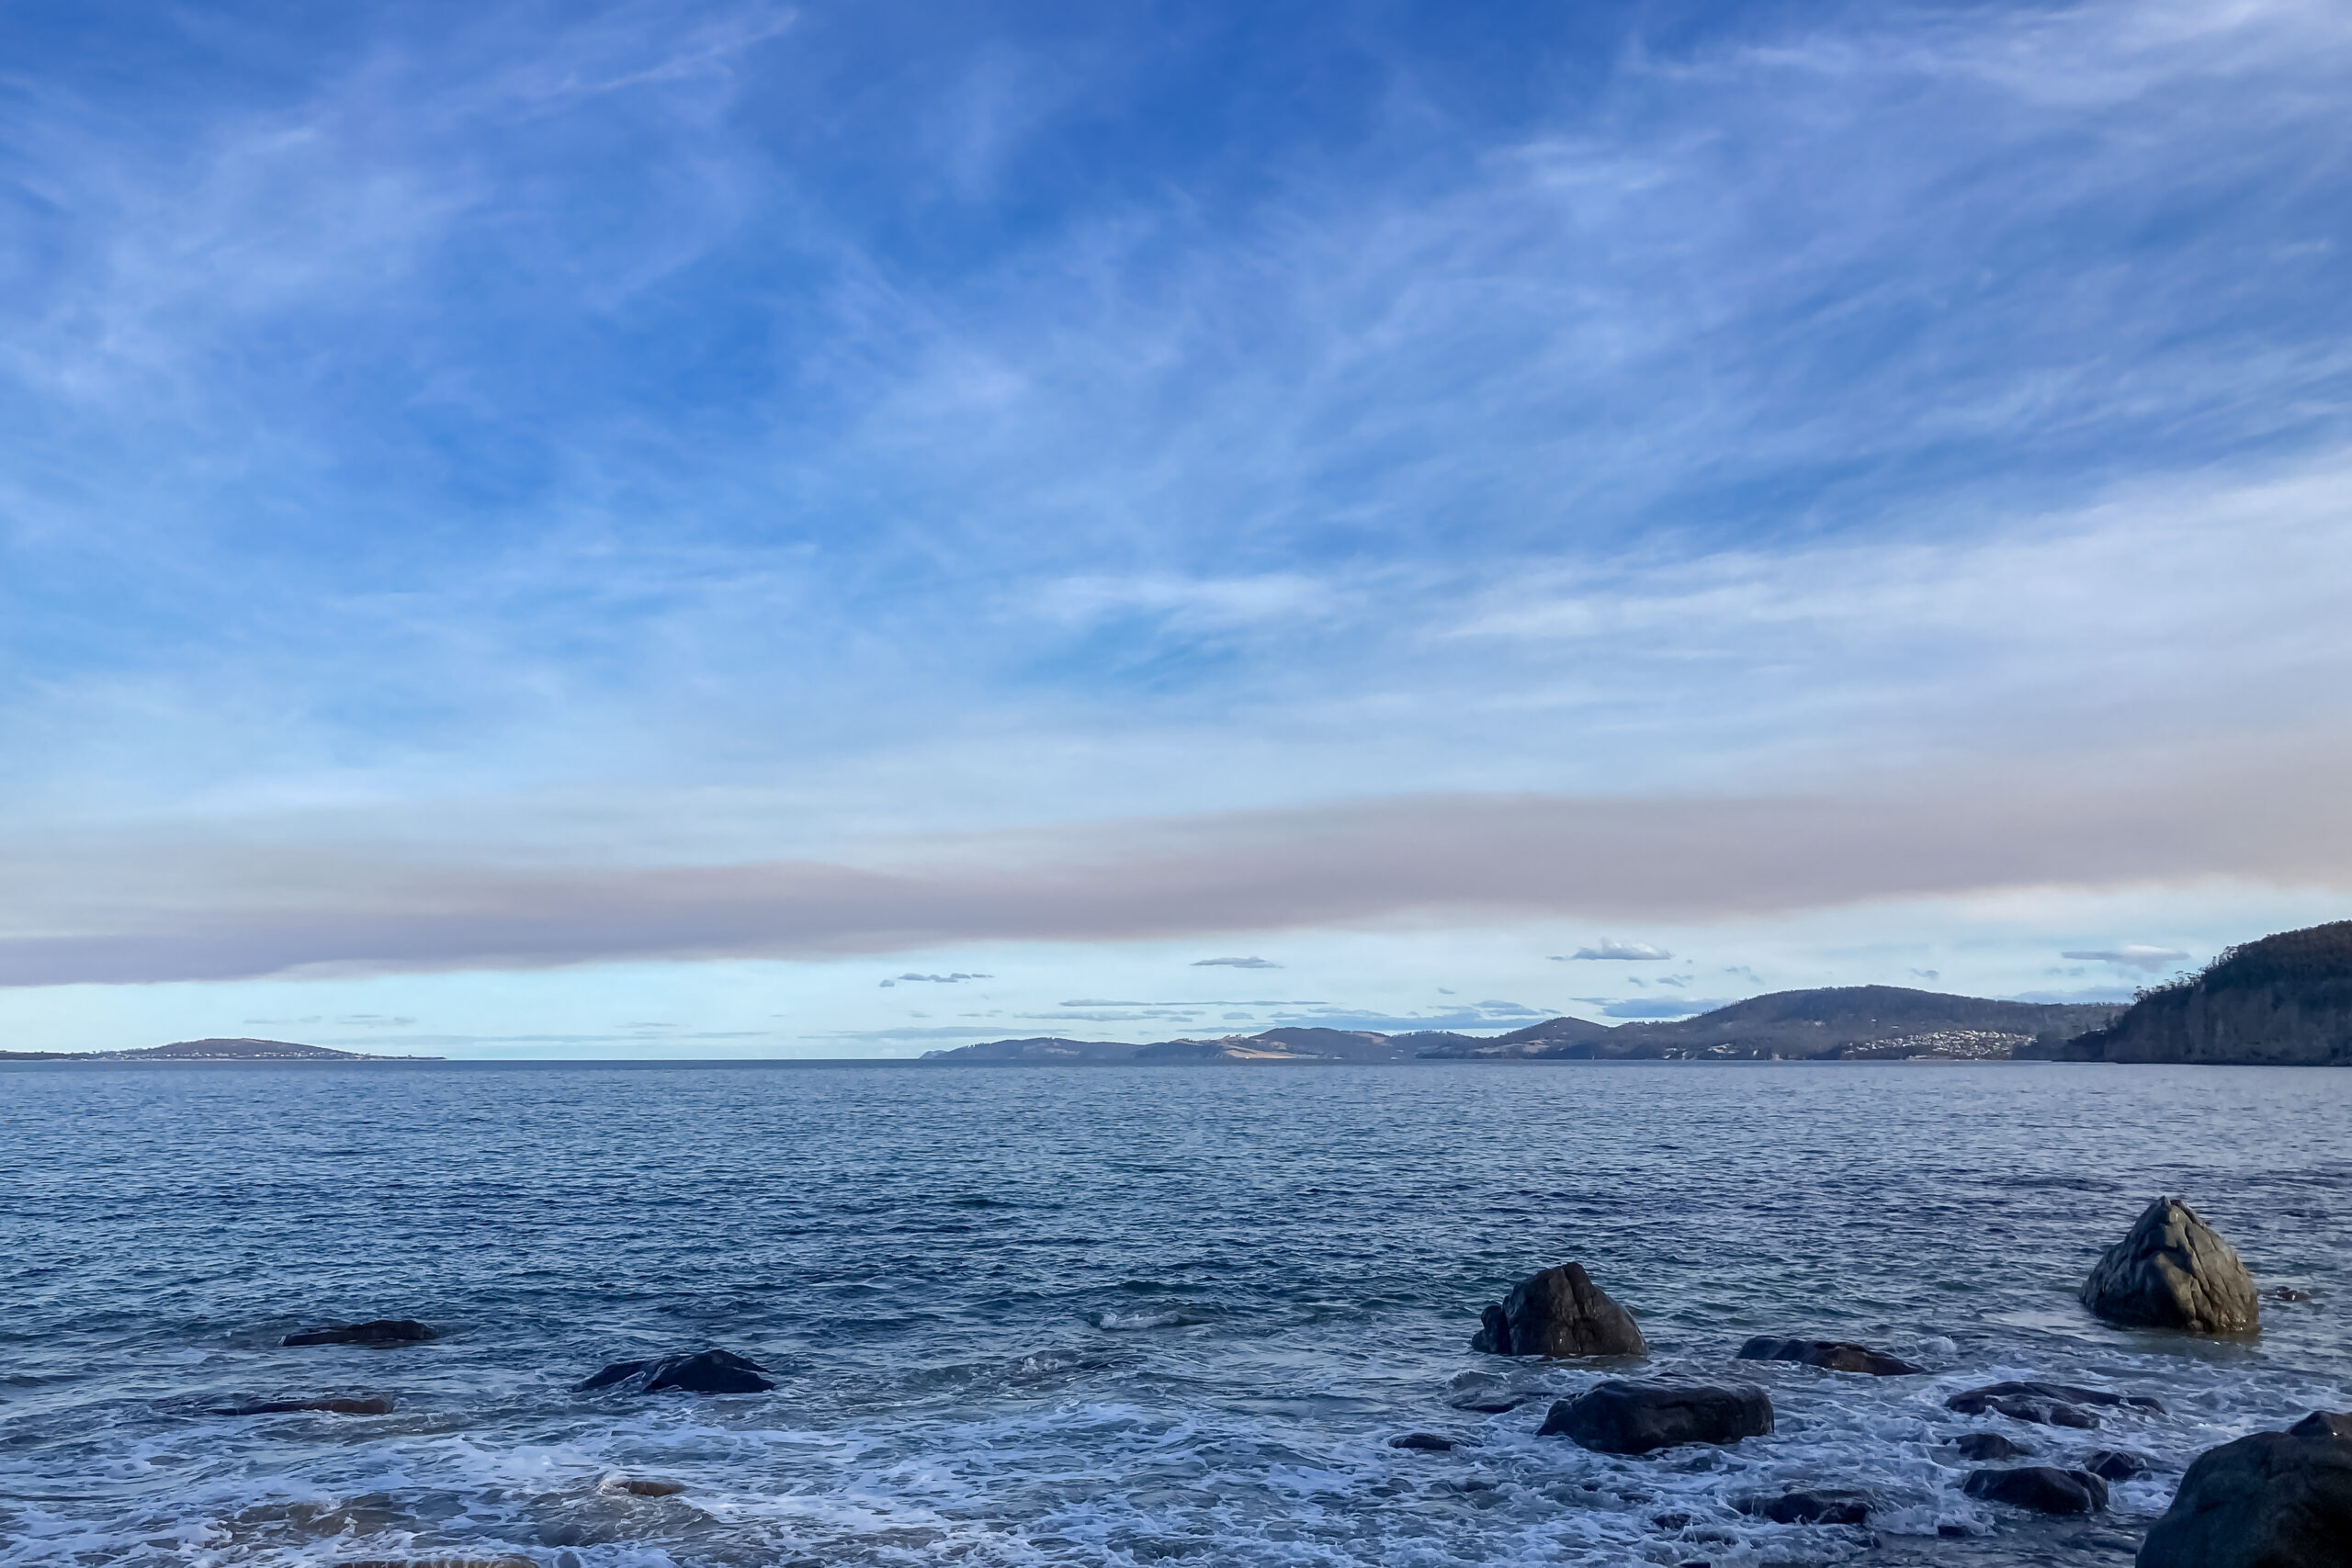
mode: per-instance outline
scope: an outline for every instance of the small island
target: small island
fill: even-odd
[[[438,1056],[390,1056],[356,1053],[301,1043],[251,1038],[208,1038],[166,1043],[159,1046],[107,1052],[30,1052],[0,1050],[0,1060],[140,1062],[143,1061],[355,1063],[442,1061]]]

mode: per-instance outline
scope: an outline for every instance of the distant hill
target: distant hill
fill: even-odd
[[[101,1060],[275,1061],[353,1062],[442,1060],[438,1057],[390,1057],[368,1055],[294,1043],[248,1038],[211,1038],[173,1043],[159,1046],[112,1052],[79,1053],[0,1052],[0,1059],[28,1060]]]
[[[1680,1021],[1607,1025],[1563,1016],[1489,1039],[1441,1032],[1396,1035],[1322,1028],[1278,1028],[1252,1035],[1138,1044],[1046,1038],[999,1041],[927,1053],[922,1060],[939,1063],[1382,1062],[1418,1059],[1480,1061],[1589,1059],[1801,1059],[2006,1058],[2041,1040],[2055,1044],[2110,1021],[2121,1007],[1999,1001],[1886,987],[1860,987],[1785,992],[1757,998]]]
[[[1042,1037],[1005,1040],[925,1053],[922,1061],[954,1064],[1034,1063],[1175,1063],[1216,1061],[1374,1062],[1408,1060],[1416,1054],[1416,1042],[1468,1040],[1463,1036],[1445,1034],[1392,1036],[1376,1032],[1314,1027],[1283,1027],[1248,1036],[1236,1035],[1206,1040],[1182,1039],[1143,1044]]]
[[[2119,1018],[2063,1043],[2037,1047],[2032,1054],[2062,1060],[2225,1065],[2352,1066],[2352,919],[2274,935],[2227,950],[2197,976],[2145,991]]]
[[[1758,997],[1682,1021],[1602,1025],[1570,1018],[1555,1019],[1468,1047],[1424,1054],[1480,1059],[1898,1059],[1913,1057],[2004,1059],[2039,1040],[2060,1041],[2110,1021],[2121,1009],[2113,1005],[2041,1004],[1972,998],[1902,987],[1870,986],[1788,991]]]

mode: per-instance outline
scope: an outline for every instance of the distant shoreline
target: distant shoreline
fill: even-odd
[[[673,1069],[686,1068],[905,1068],[938,1072],[1020,1070],[1219,1069],[1259,1067],[1287,1069],[1403,1068],[1415,1069],[1724,1067],[1744,1068],[2096,1067],[2306,1067],[2345,1064],[2052,1061],[2045,1058],[1413,1058],[1378,1062],[1305,1059],[1261,1062],[939,1062],[912,1057],[371,1057],[334,1060],[294,1058],[141,1058],[105,1054],[0,1052],[0,1066],[96,1066],[174,1069],[361,1066],[378,1067]]]

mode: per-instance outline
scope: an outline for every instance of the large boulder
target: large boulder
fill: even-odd
[[[376,1347],[428,1341],[437,1337],[436,1330],[416,1320],[374,1320],[367,1322],[326,1326],[288,1335],[281,1341],[285,1347],[304,1347],[332,1345],[356,1345]]]
[[[2209,1450],[2191,1463],[2167,1511],[2151,1530],[2137,1556],[2138,1568],[2346,1568],[2352,1563],[2352,1415],[2317,1413],[2282,1432],[2257,1433]]]
[[[2125,1238],[2105,1253],[2082,1287],[2079,1300],[2096,1314],[2117,1323],[2216,1335],[2256,1333],[2259,1327],[2259,1297],[2250,1276],[2232,1247],[2183,1202],[2161,1195],[2143,1213]]]
[[[1688,1443],[1726,1444],[1773,1431],[1773,1410],[1765,1391],[1752,1385],[1717,1385],[1609,1380],[1599,1383],[1576,1398],[1555,1402],[1537,1435],[1565,1435],[1583,1448],[1606,1453],[1633,1454]]]
[[[690,1355],[614,1363],[572,1387],[575,1393],[616,1387],[641,1393],[678,1391],[706,1393],[762,1393],[773,1391],[775,1384],[761,1374],[767,1370],[746,1359],[723,1350],[714,1349]]]
[[[2086,1471],[2044,1466],[2025,1466],[2003,1469],[1981,1469],[1971,1473],[1962,1486],[1967,1495],[2046,1514],[2058,1515],[2086,1514],[2106,1507],[2109,1498],[2108,1483],[2100,1477]]]
[[[1792,1361],[1825,1369],[1879,1376],[1919,1374],[1927,1370],[1890,1354],[1849,1342],[1779,1337],[1760,1336],[1749,1338],[1737,1352],[1737,1359]]]
[[[1482,1315],[1482,1326],[1472,1339],[1472,1349],[1494,1354],[1561,1358],[1645,1354],[1646,1346],[1631,1314],[1598,1286],[1578,1264],[1571,1262],[1541,1271],[1513,1287],[1501,1303],[1487,1305]]]

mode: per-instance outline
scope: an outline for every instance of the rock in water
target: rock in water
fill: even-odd
[[[1927,1370],[1894,1356],[1853,1343],[1758,1336],[1748,1339],[1737,1353],[1737,1359],[1794,1361],[1825,1369],[1879,1376],[1918,1374]]]
[[[1578,1264],[1572,1262],[1541,1271],[1513,1287],[1501,1304],[1488,1304],[1482,1314],[1482,1327],[1472,1339],[1472,1349],[1501,1355],[1542,1356],[1557,1358],[1645,1354],[1647,1348],[1631,1314],[1596,1285]]]
[[[1860,1525],[1867,1522],[1871,1501],[1866,1494],[1844,1490],[1792,1491],[1775,1498],[1757,1497],[1747,1499],[1736,1505],[1743,1513],[1784,1524]]]
[[[1708,1385],[1611,1380],[1600,1382],[1575,1399],[1555,1402],[1537,1435],[1566,1435],[1581,1447],[1600,1452],[1630,1454],[1693,1442],[1725,1444],[1773,1431],[1773,1409],[1764,1390],[1751,1385]]]
[[[607,1493],[642,1497],[662,1497],[683,1494],[686,1489],[684,1483],[666,1480],[616,1476],[606,1477],[600,1484],[600,1490]]]
[[[2111,1483],[2130,1481],[2152,1472],[2154,1465],[2146,1456],[2127,1450],[2099,1450],[2091,1454],[2084,1462],[2083,1468]]]
[[[2080,1406],[2130,1407],[2163,1414],[2162,1403],[2149,1396],[2121,1395],[2100,1390],[2033,1382],[2005,1382],[1956,1393],[1944,1401],[1947,1408],[1962,1415],[1997,1414],[2035,1424],[2088,1429],[2098,1427],[2098,1420]]]
[[[1440,1435],[1425,1432],[1413,1432],[1392,1438],[1387,1445],[1393,1449],[1436,1452],[1451,1451],[1455,1446],[1452,1440]]]
[[[715,1349],[690,1355],[610,1364],[572,1388],[575,1393],[625,1385],[632,1392],[642,1393],[675,1391],[712,1393],[771,1392],[775,1385],[761,1374],[768,1369],[729,1352]]]
[[[1977,1462],[2024,1456],[2031,1450],[1997,1433],[1969,1433],[1956,1439],[1955,1447],[1963,1461]]]
[[[2186,1204],[2161,1195],[2144,1211],[2125,1238],[2105,1253],[2081,1289],[2080,1299],[2095,1314],[2121,1324],[2174,1328],[2199,1334],[2250,1334],[2259,1331],[2259,1302],[2254,1282],[2234,1251]]]
[[[345,1415],[384,1415],[393,1412],[395,1403],[390,1396],[320,1397],[315,1399],[269,1401],[234,1407],[220,1413],[234,1416],[247,1416],[300,1413],[329,1413]]]
[[[2352,1415],[2317,1413],[2282,1432],[2256,1433],[2203,1453],[2190,1465],[2167,1512],[2150,1531],[2137,1557],[2138,1568],[2344,1568],[2352,1563]]]
[[[2087,1472],[2044,1466],[2026,1466],[2005,1469],[1984,1469],[1971,1472],[1962,1488],[1967,1495],[2042,1513],[2056,1515],[2086,1514],[2107,1506],[2109,1487],[2103,1479]]]
[[[288,1335],[281,1343],[287,1347],[337,1345],[381,1346],[428,1341],[437,1337],[435,1330],[415,1320],[375,1320],[363,1323],[323,1327]]]

